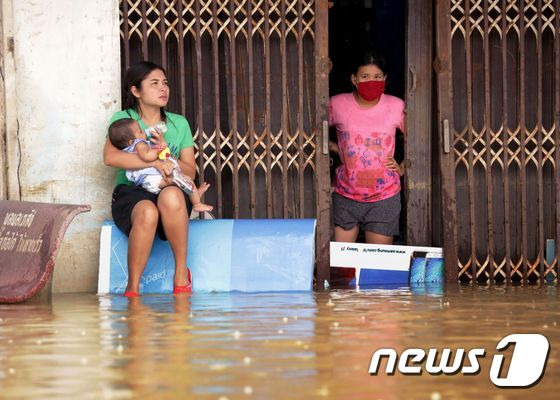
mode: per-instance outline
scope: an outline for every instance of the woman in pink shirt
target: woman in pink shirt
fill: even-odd
[[[393,236],[399,234],[399,216],[401,207],[400,194],[400,178],[404,173],[404,163],[398,164],[394,158],[396,128],[405,132],[405,109],[403,100],[384,93],[386,77],[384,61],[380,56],[372,52],[367,52],[362,58],[351,77],[352,84],[356,87],[355,91],[334,96],[330,99],[329,110],[329,125],[336,127],[338,143],[330,142],[330,150],[339,154],[342,164],[336,170],[336,175],[333,185],[334,192],[332,198],[335,229],[335,241],[348,242],[355,242],[360,228],[364,229],[366,242],[377,244],[392,244]]]

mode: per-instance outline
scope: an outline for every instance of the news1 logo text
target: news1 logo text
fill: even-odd
[[[502,388],[526,388],[536,385],[544,375],[550,348],[549,342],[545,336],[538,334],[512,334],[503,338],[496,346],[497,353],[493,355],[489,375],[490,379],[495,386]],[[405,350],[399,355],[393,348],[382,348],[373,353],[369,369],[370,375],[378,375],[382,359],[387,359],[385,373],[392,376],[397,369],[402,375],[421,375],[423,371],[431,375],[455,375],[460,373],[464,375],[477,375],[481,370],[479,359],[486,357],[486,350],[482,348],[475,348],[467,351],[462,348],[458,348],[453,351],[454,356],[451,361],[452,349],[445,348],[440,351],[435,348],[431,348],[427,351],[417,348],[410,348]],[[515,345],[507,371],[502,370],[506,364],[504,354],[499,354],[507,349],[511,345]]]

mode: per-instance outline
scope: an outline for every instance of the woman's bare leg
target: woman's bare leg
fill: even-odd
[[[127,260],[129,277],[126,291],[132,291],[138,293],[140,280],[148,259],[152,247],[159,216],[156,206],[150,201],[146,200],[142,200],[134,206],[131,217],[132,227],[129,235]]]
[[[388,236],[373,232],[369,231],[365,231],[365,239],[366,243],[373,244],[391,245],[393,242],[393,238],[392,236]]]
[[[349,230],[346,230],[339,226],[335,226],[334,232],[335,236],[334,240],[337,242],[355,242],[359,233],[359,227],[355,226]]]
[[[346,230],[339,226],[335,225],[334,234],[334,241],[339,242],[349,242],[354,243],[356,240],[359,233],[359,227],[355,226],[348,230]],[[345,269],[335,268],[331,268],[331,282],[347,282],[355,277],[355,270],[351,268]]]
[[[175,266],[174,285],[181,286],[187,285],[186,261],[187,251],[188,224],[189,220],[183,193],[177,186],[170,186],[165,188],[159,193],[157,205],[164,230],[174,255]]]

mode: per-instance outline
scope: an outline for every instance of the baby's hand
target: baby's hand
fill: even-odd
[[[149,140],[155,145],[160,146],[163,148],[169,147],[168,146],[163,137],[163,133],[159,128],[155,127],[151,130],[151,134]]]

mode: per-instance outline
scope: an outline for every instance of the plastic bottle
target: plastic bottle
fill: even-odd
[[[160,122],[155,125],[146,129],[145,130],[146,135],[148,140],[152,137],[155,132],[157,135],[157,131],[158,129],[161,133],[165,133],[167,130],[165,122]]]

